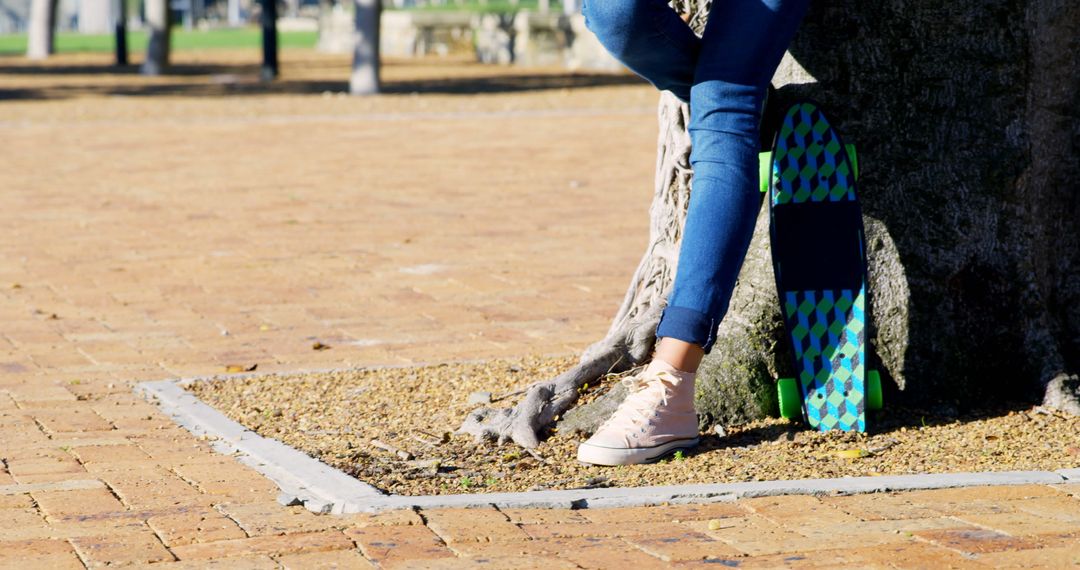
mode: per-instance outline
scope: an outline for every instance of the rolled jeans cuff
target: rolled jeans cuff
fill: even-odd
[[[715,339],[717,324],[709,315],[692,309],[674,306],[667,306],[663,312],[656,331],[656,338],[668,337],[696,344],[702,347],[706,355],[710,352]]]

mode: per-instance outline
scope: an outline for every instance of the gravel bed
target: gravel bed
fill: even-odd
[[[259,434],[282,441],[389,493],[407,495],[494,492],[609,486],[635,486],[898,474],[1022,470],[1050,470],[1080,466],[1080,419],[1022,405],[960,413],[946,405],[929,410],[887,408],[871,416],[872,433],[817,433],[780,418],[723,427],[724,437],[709,429],[695,451],[654,464],[612,468],[584,465],[575,461],[575,447],[585,436],[554,433],[531,454],[512,444],[475,443],[470,436],[452,434],[468,411],[478,406],[467,401],[478,390],[493,393],[493,406],[506,407],[515,403],[519,390],[536,380],[551,377],[573,365],[575,357],[561,356],[399,368],[363,369],[342,372],[252,377],[194,383],[188,388],[204,401]],[[582,396],[593,398],[618,377],[611,376]]]

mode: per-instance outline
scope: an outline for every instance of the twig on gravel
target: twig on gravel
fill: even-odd
[[[543,464],[548,464],[549,462],[535,451],[529,448],[522,448],[528,453],[535,459],[539,462]]]
[[[376,439],[371,439],[370,442],[373,446],[395,454],[399,457],[405,460],[411,460],[414,458],[413,454]]]
[[[611,483],[608,477],[602,476],[597,477],[593,477],[586,480],[584,485],[576,487],[570,487],[570,489],[589,489],[610,487]]]
[[[884,441],[880,445],[873,447],[868,448],[867,450],[871,455],[875,455],[885,451],[891,447],[899,443],[896,439],[891,438]]]
[[[413,434],[409,436],[410,438],[426,445],[430,447],[434,447],[439,446],[441,442],[431,440],[434,439],[419,435]]]
[[[492,398],[492,402],[500,401],[506,398],[523,394],[527,391],[527,388],[523,388],[518,390],[512,391]]]

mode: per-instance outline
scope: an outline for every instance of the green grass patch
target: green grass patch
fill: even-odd
[[[171,35],[172,49],[177,50],[230,48],[242,48],[261,49],[261,30],[257,27],[204,30],[188,30],[181,28],[174,28]],[[93,53],[112,52],[114,48],[114,40],[112,34],[85,34],[66,32],[56,35],[56,52],[61,53]],[[285,48],[297,47],[304,48],[313,48],[317,41],[318,32],[310,31],[278,32],[279,46]],[[25,54],[27,40],[26,34],[0,35],[0,54]],[[147,32],[128,32],[127,39],[129,53],[145,52],[147,41]]]

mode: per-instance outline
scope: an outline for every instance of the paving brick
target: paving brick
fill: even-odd
[[[580,542],[573,548],[560,552],[558,556],[586,568],[631,568],[643,570],[669,568],[669,564],[657,557],[651,555],[620,539],[589,541]]]
[[[33,508],[33,501],[28,493],[18,493],[16,494],[0,494],[0,509],[29,509]]]
[[[840,548],[836,552],[846,560],[845,566],[854,568],[875,567],[882,567],[908,569],[958,569],[987,570],[988,566],[971,557],[928,543],[917,540],[890,544],[860,545],[853,548]],[[809,556],[807,558],[813,560],[817,556]]]
[[[466,542],[484,542],[522,540],[529,537],[518,526],[510,522],[503,513],[493,508],[470,508],[468,509],[445,509],[423,510],[420,514],[425,518],[428,527],[450,545]]]
[[[793,552],[824,550],[830,548],[830,543],[818,539],[806,537],[756,514],[745,517],[734,517],[721,520],[720,529],[710,530],[705,522],[682,523],[692,529],[724,542],[745,553],[756,556],[760,555]]]
[[[748,512],[739,502],[692,505],[679,505],[621,508],[592,508],[569,512],[578,514],[592,522],[600,523],[632,521],[632,522],[664,522],[695,521],[726,518],[737,516],[745,516]]]
[[[508,517],[511,522],[518,524],[569,524],[591,522],[582,515],[583,511],[567,509],[527,508],[513,509],[505,508],[500,510]]]
[[[1037,550],[1017,550],[996,552],[980,554],[976,559],[990,568],[1073,568],[1080,567],[1080,540],[1072,544],[1051,548],[1041,548]]]
[[[1031,485],[1022,485],[980,486],[920,491],[914,491],[906,494],[914,501],[921,501],[933,503],[961,503],[971,501],[995,500],[999,501],[1023,499],[1038,497],[1049,497],[1058,495],[1059,491],[1048,485],[1029,484]]]
[[[819,525],[808,522],[797,525],[784,525],[786,529],[796,532],[806,537],[829,542],[839,536],[854,544],[867,545],[878,545],[911,541],[914,531],[950,529],[963,529],[976,530],[978,526],[950,517],[935,517],[937,518],[864,521],[853,523],[834,523]]]
[[[913,533],[916,537],[942,547],[951,549],[966,555],[973,555],[983,553],[1010,550],[1038,548],[1038,543],[1030,539],[1014,537],[1000,532],[984,529],[947,529],[937,530],[917,531]]]
[[[99,477],[107,483],[127,506],[134,509],[149,509],[181,505],[202,504],[210,502],[207,497],[199,493],[196,489],[166,470],[154,467],[135,470],[111,471],[100,473]]]
[[[647,536],[661,534],[676,534],[686,531],[690,523],[671,523],[609,522],[603,523],[562,524],[562,523],[522,525],[521,529],[530,536],[537,539],[584,537],[596,538],[610,538],[640,536]],[[699,523],[697,527],[704,527],[706,523]]]
[[[1071,496],[1075,498],[1080,498],[1080,483],[1063,483],[1065,484],[1052,485],[1051,487],[1060,493]]]
[[[239,556],[220,558],[209,560],[204,559],[158,563],[153,564],[150,568],[154,570],[198,570],[219,568],[229,570],[278,570],[282,567],[272,558],[266,555],[254,555],[250,556]]]
[[[94,477],[84,470],[73,470],[71,471],[30,474],[19,475],[15,477],[16,482],[20,484],[35,484],[60,483],[83,480]]]
[[[698,568],[706,569],[727,568],[734,568],[756,570],[771,570],[788,569],[803,570],[814,569],[831,570],[845,568],[864,570],[893,569],[889,566],[867,565],[852,565],[842,552],[827,550],[804,554],[800,553],[794,553],[754,556],[724,556],[714,557],[698,560],[685,560],[672,563],[670,567],[679,569]]]
[[[134,436],[130,439],[153,459],[164,465],[175,465],[188,464],[200,461],[213,462],[220,462],[220,455],[215,454],[206,443],[197,441],[189,434],[181,434],[175,437],[171,436],[165,436],[155,433],[151,435]]]
[[[364,558],[357,550],[336,550],[322,552],[290,554],[277,557],[277,561],[287,570],[332,569],[373,569],[377,567]]]
[[[159,536],[167,546],[171,547],[189,544],[243,538],[247,536],[243,530],[231,519],[211,509],[197,508],[190,511],[150,516],[146,522]]]
[[[406,560],[426,560],[455,557],[455,555],[438,536],[425,526],[375,526],[347,529],[344,533],[358,545],[364,557],[384,567]]]
[[[740,505],[751,511],[774,522],[788,526],[807,525],[854,525],[859,519],[828,504],[824,503],[816,497],[804,495],[782,496],[756,498],[740,501]]]
[[[956,519],[981,527],[1016,536],[1058,533],[1075,533],[1080,536],[1080,518],[1071,521],[1045,517],[1028,512],[1018,512],[972,515],[957,515]]]
[[[52,535],[71,538],[76,537],[98,537],[106,535],[115,536],[134,534],[143,534],[149,530],[144,521],[146,513],[138,511],[125,511],[123,512],[81,515],[49,520]]]
[[[553,557],[545,557],[529,555],[519,555],[517,556],[486,556],[407,561],[391,564],[385,567],[397,570],[448,570],[482,568],[490,568],[502,570],[518,570],[577,569],[581,567],[571,562]]]
[[[108,489],[102,488],[92,489],[71,490],[63,491],[36,491],[31,494],[41,510],[47,517],[54,518],[94,515],[122,511],[126,510],[124,506]]]
[[[13,457],[8,457],[7,461],[8,469],[15,480],[21,483],[27,483],[40,482],[49,477],[40,477],[44,475],[60,475],[66,478],[77,478],[79,477],[68,477],[72,475],[86,476],[86,471],[76,459],[63,451],[42,450],[33,455]]]
[[[422,525],[425,523],[416,510],[410,509],[395,509],[374,513],[360,513],[345,515],[342,519],[347,525],[360,527],[367,526],[389,526],[412,525]]]
[[[51,537],[53,533],[40,513],[31,508],[0,509],[0,541],[8,541],[47,538]]]
[[[276,535],[288,533],[309,532],[329,529],[340,521],[332,517],[315,515],[302,507],[285,507],[275,502],[260,502],[256,503],[221,504],[217,506],[218,510],[233,520],[250,536]]]
[[[73,448],[72,453],[84,464],[97,464],[101,463],[122,464],[137,462],[145,464],[149,462],[150,456],[136,446],[131,444],[123,445],[90,445]]]
[[[143,564],[176,560],[173,556],[153,533],[148,530],[140,532],[76,537],[69,539],[81,558],[91,567],[98,567],[110,565]]]
[[[0,568],[43,568],[59,570],[73,569],[82,570],[84,566],[68,541],[60,539],[40,539],[36,540],[8,541],[0,539]]]
[[[72,407],[55,410],[39,410],[31,412],[34,417],[49,434],[59,434],[71,432],[100,431],[112,430],[113,426],[88,407]]]
[[[624,541],[655,557],[668,562],[674,562],[686,560],[699,560],[708,558],[737,557],[743,556],[742,552],[727,544],[702,533],[687,531],[677,535],[644,536],[626,537]]]
[[[1070,522],[1080,521],[1080,499],[1067,496],[1054,497],[1034,498],[1014,501],[1011,505],[1018,511],[1034,514],[1044,518]]]
[[[833,497],[824,497],[820,499],[824,504],[831,506],[865,521],[896,519],[913,519],[941,516],[941,511],[933,508],[927,504],[915,504],[907,494],[895,494],[871,493]]]
[[[172,551],[181,560],[204,560],[235,556],[246,556],[258,554],[274,555],[301,552],[313,552],[331,550],[348,550],[354,547],[353,542],[335,530],[281,535],[260,536],[248,538],[191,544],[173,547]]]
[[[229,501],[247,498],[262,498],[275,495],[279,488],[257,472],[234,461],[221,461],[219,462],[201,462],[185,463],[173,466],[172,470],[206,494],[219,496],[221,500]]]
[[[41,402],[48,402],[52,401],[61,402],[76,402],[76,396],[59,384],[48,384],[35,382],[35,383],[9,388],[9,394],[18,404],[21,408],[31,408]]]

